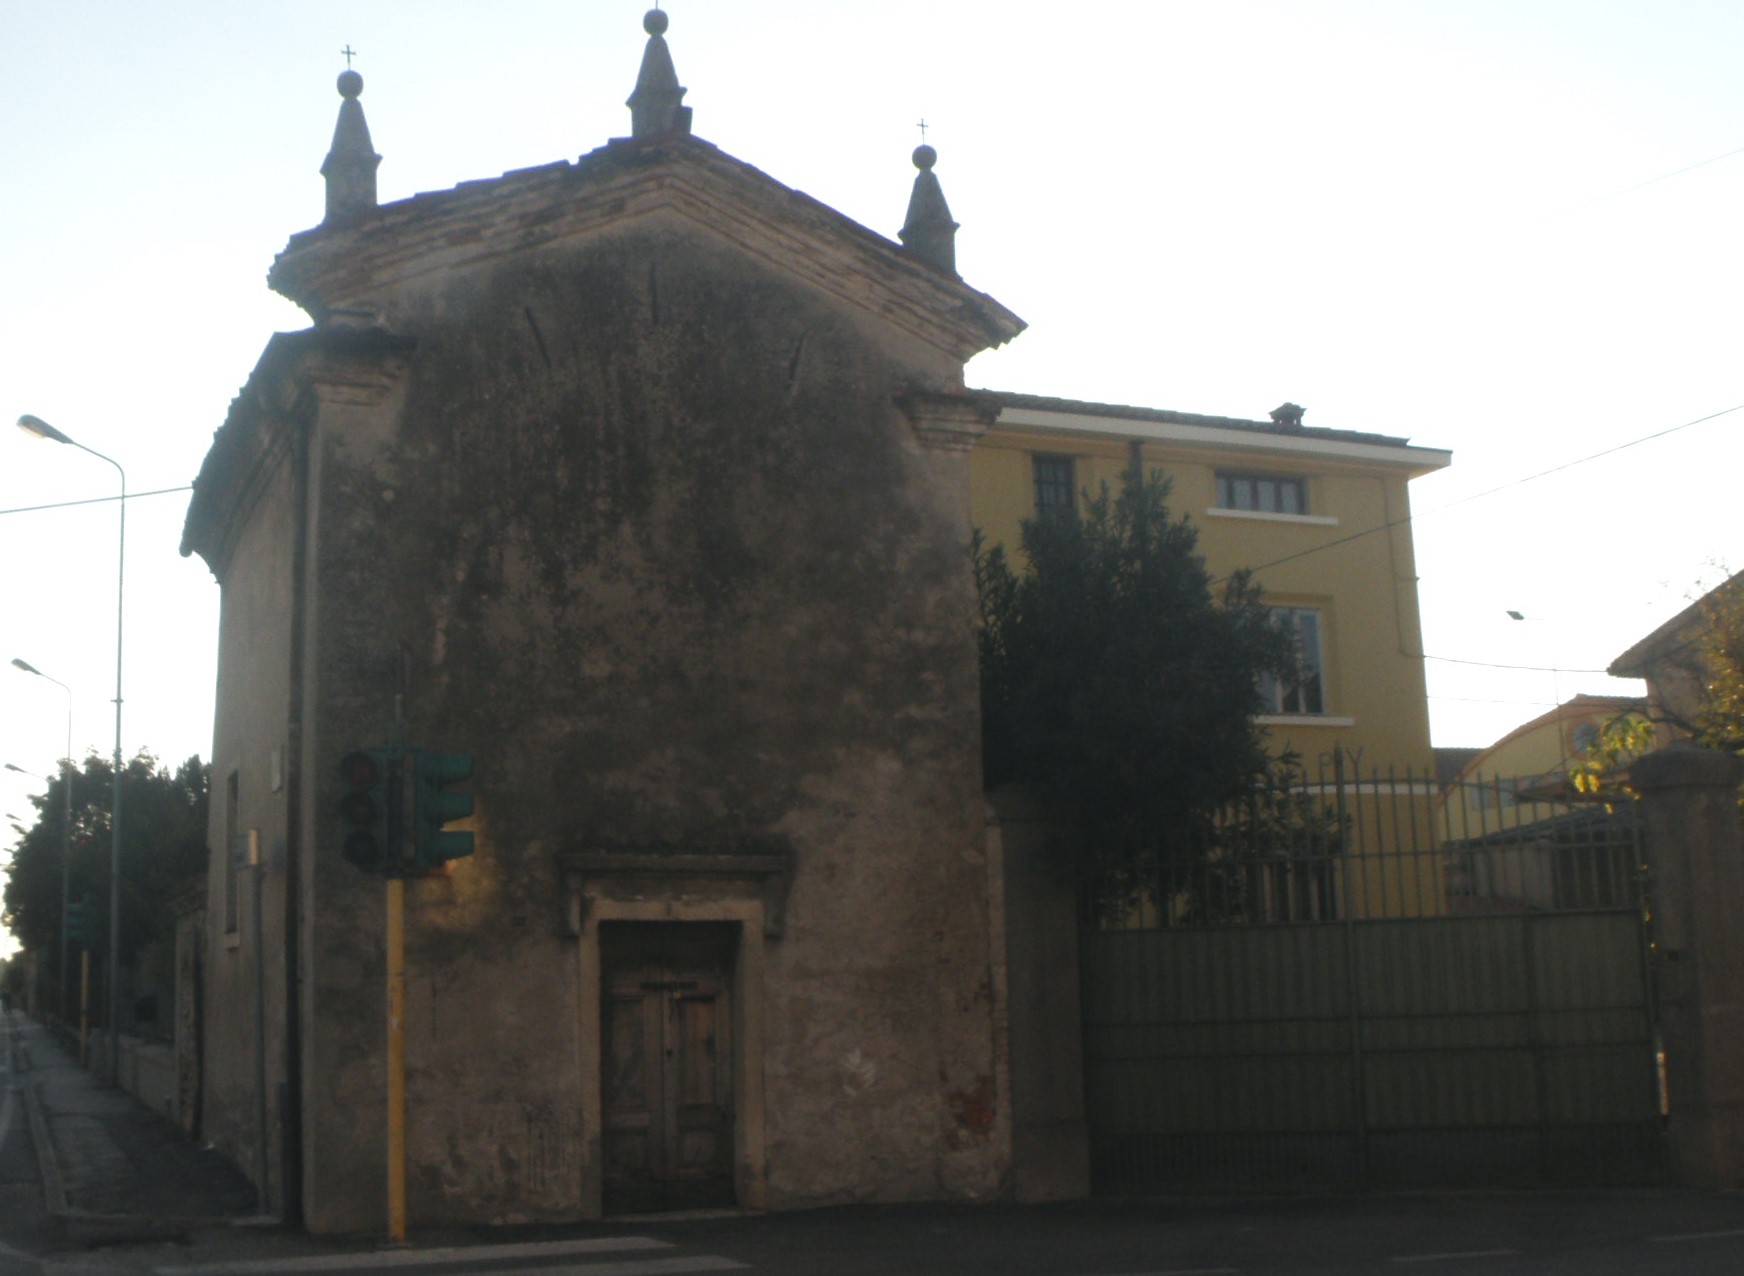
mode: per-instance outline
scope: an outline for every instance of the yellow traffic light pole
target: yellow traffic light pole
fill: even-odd
[[[405,996],[404,916],[405,880],[397,875],[386,878],[386,911],[387,1023],[386,1027],[387,1099],[387,1176],[388,1238],[391,1243],[407,1242],[404,1020]]]
[[[376,748],[352,750],[341,759],[339,771],[346,788],[338,809],[350,830],[341,849],[346,859],[361,869],[384,874],[386,888],[384,938],[386,993],[385,1053],[387,1241],[393,1245],[407,1241],[405,1042],[405,879],[473,852],[471,831],[449,831],[443,826],[473,814],[472,795],[443,792],[446,787],[469,779],[474,763],[471,754],[444,754],[404,747],[402,714],[396,702],[394,744]]]
[[[81,1066],[88,1066],[89,1058],[89,986],[90,952],[88,948],[81,946],[79,1054]]]

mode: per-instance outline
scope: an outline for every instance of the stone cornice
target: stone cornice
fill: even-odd
[[[572,163],[556,163],[386,205],[362,225],[297,234],[277,260],[268,278],[274,288],[319,318],[335,308],[379,303],[388,294],[417,287],[421,280],[569,240],[582,239],[655,216],[672,216],[960,359],[1012,339],[1025,324],[997,302],[822,204],[695,138],[668,136],[646,142],[617,141]]]
[[[939,450],[965,452],[971,450],[997,416],[999,409],[972,396],[916,393],[901,397],[897,402],[908,417],[918,439],[924,446]]]
[[[561,854],[560,862],[569,892],[569,932],[573,936],[581,934],[589,898],[588,884],[606,880],[634,889],[637,883],[658,884],[658,890],[669,891],[675,882],[707,880],[738,885],[762,900],[765,936],[775,940],[784,933],[786,905],[796,860],[793,850],[781,843],[744,848],[609,847],[570,850]]]
[[[335,324],[322,328],[274,334],[219,430],[194,482],[180,548],[183,556],[199,553],[220,581],[241,526],[289,444],[291,428],[311,406],[310,394],[352,402],[367,402],[379,397],[391,385],[394,367],[402,365],[416,344],[411,339],[375,328],[356,328]]]

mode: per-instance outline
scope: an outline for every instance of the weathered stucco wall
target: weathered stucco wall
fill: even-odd
[[[1001,946],[1009,994],[1010,1107],[1012,1112],[1012,1196],[1021,1201],[1075,1199],[1089,1195],[1090,1174],[1084,1088],[1077,890],[1055,844],[1067,831],[1058,822],[1048,821],[1040,804],[1020,790],[1008,788],[989,794],[989,842],[1003,880],[1005,916]]]
[[[404,644],[407,742],[476,755],[477,854],[408,890],[408,1065],[412,1219],[462,1222],[572,1217],[584,1208],[594,1131],[581,1129],[583,1056],[598,1049],[598,1023],[582,1021],[577,941],[569,935],[561,853],[622,847],[720,850],[783,839],[797,857],[784,934],[766,946],[764,1056],[768,1205],[991,1194],[1001,1187],[1009,1148],[995,1079],[964,455],[921,447],[897,397],[958,385],[961,366],[685,223],[653,217],[603,236],[495,261],[378,299],[389,327],[418,341],[403,380],[320,411],[307,761],[311,783],[309,1223],[319,1231],[370,1228],[382,1217],[381,887],[339,857],[334,765],[345,750],[390,739]]]
[[[283,753],[291,673],[292,567],[295,547],[294,476],[287,448],[267,449],[219,579],[223,588],[208,843],[211,855],[205,918],[202,1093],[204,1137],[230,1156],[252,1178],[257,1177],[260,1147],[256,1071],[259,1022],[256,983],[265,978],[264,1028],[267,1066],[267,1200],[282,1202],[280,1089],[285,1079],[284,856],[286,831]],[[258,828],[266,867],[261,905],[263,969],[257,958],[253,900],[257,871],[242,867],[227,876],[228,833],[244,834]]]

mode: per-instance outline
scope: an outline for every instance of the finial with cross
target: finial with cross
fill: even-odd
[[[918,121],[917,127],[920,129],[922,143],[925,144],[926,133],[928,126],[924,118]]]
[[[346,47],[340,51],[346,59],[348,68],[350,68],[352,59],[356,55],[354,50],[350,47],[348,42]]]

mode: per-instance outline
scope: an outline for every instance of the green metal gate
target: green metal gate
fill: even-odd
[[[1500,787],[1438,791],[1407,776],[1348,783],[1341,776],[1297,795],[1327,816],[1281,822],[1311,836],[1276,836],[1280,821],[1239,821],[1159,863],[1148,881],[1101,892],[1084,928],[1083,963],[1087,1103],[1094,1187],[1101,1192],[1364,1185],[1475,1186],[1657,1182],[1663,1178],[1660,1090],[1646,962],[1646,910],[1633,811],[1503,799]]]

